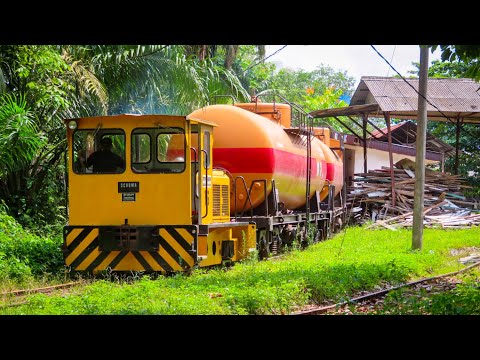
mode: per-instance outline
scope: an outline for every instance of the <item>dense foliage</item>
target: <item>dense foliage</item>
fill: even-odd
[[[53,237],[49,237],[45,236],[41,237],[23,229],[13,217],[5,214],[4,210],[0,206],[0,283],[12,281],[20,283],[36,278],[40,278],[49,275],[55,276],[61,274],[64,269],[64,262],[61,247],[62,240],[61,236]]]
[[[459,62],[467,65],[464,73],[464,77],[480,80],[480,45],[431,45],[432,52],[439,48],[441,52],[441,58],[442,62]]]

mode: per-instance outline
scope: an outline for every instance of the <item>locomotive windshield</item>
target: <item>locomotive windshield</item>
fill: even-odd
[[[125,134],[123,130],[119,129],[108,129],[99,131],[94,129],[84,129],[73,132],[73,171],[78,174],[82,174],[97,173],[101,174],[108,173],[123,173],[125,170]]]
[[[182,128],[166,127],[164,128],[135,128],[131,134],[131,170],[136,173],[182,173],[185,169],[185,133]],[[88,174],[123,173],[126,166],[125,162],[126,154],[125,132],[120,129],[81,129],[73,132],[73,152],[72,157],[73,171],[78,174]],[[101,163],[100,166],[94,164],[94,159]]]
[[[132,171],[139,173],[182,173],[185,169],[185,134],[183,129],[166,127],[168,128],[137,128],[132,131],[132,147],[131,151],[132,155]]]

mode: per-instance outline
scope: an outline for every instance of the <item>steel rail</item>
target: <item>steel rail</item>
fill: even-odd
[[[397,286],[386,289],[372,293],[364,295],[339,303],[318,308],[303,311],[299,311],[289,315],[312,315],[324,313],[328,312],[329,310],[345,306],[346,305],[365,300],[380,297],[394,290],[415,285],[421,283],[426,282],[445,277],[450,276],[456,275],[466,271],[470,270],[475,267],[480,265],[480,261],[473,264],[458,271],[448,273],[418,280]]]

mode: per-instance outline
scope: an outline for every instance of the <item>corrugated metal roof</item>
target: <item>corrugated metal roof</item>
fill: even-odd
[[[401,78],[380,77],[362,77],[358,87],[352,97],[350,103],[351,106],[364,104],[369,94],[374,97],[374,102],[379,105],[381,111],[405,113],[416,112],[418,108],[418,93],[414,90],[418,90],[419,78],[411,78],[405,79],[408,84]],[[432,116],[439,115],[439,110],[449,116],[459,116],[463,115],[467,116],[471,113],[479,113],[475,116],[480,118],[480,94],[478,91],[480,84],[471,79],[433,78],[429,78],[427,86],[427,99],[438,108],[427,103],[427,111],[432,112]]]

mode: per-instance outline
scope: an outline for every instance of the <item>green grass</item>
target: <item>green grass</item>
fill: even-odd
[[[411,251],[412,235],[410,230],[367,230],[357,227],[349,227],[330,240],[313,245],[302,251],[294,251],[281,258],[268,261],[248,261],[236,264],[228,269],[196,270],[189,276],[181,274],[171,277],[160,277],[154,280],[145,276],[129,282],[103,280],[86,285],[72,293],[53,295],[38,294],[29,296],[26,304],[13,307],[2,307],[0,314],[146,314],[214,315],[245,314],[289,314],[309,303],[338,302],[354,296],[363,290],[374,290],[388,285],[393,286],[420,278],[432,276],[458,270],[466,266],[458,262],[459,258],[468,255],[474,247],[480,248],[480,230],[476,228],[465,230],[424,229],[423,250]]]
[[[428,293],[423,287],[419,291],[412,293],[409,288],[404,288],[393,291],[386,296],[382,305],[371,311],[369,315],[423,315],[427,314],[432,315],[480,315],[480,272],[477,268],[466,274],[458,277],[462,279],[462,283],[455,288],[451,290],[435,293]],[[352,314],[356,314],[355,309],[351,307]]]

